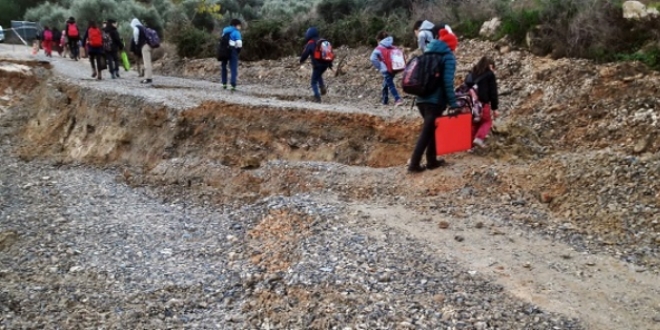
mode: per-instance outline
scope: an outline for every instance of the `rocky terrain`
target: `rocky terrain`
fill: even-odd
[[[657,329],[660,325],[660,245],[657,120],[659,75],[633,63],[598,65],[586,61],[541,59],[500,44],[464,41],[457,52],[462,74],[484,53],[496,57],[503,112],[486,151],[448,156],[449,167],[419,175],[406,175],[404,167],[420,125],[415,110],[378,106],[381,79],[369,67],[367,50],[342,50],[336,76],[329,72],[330,95],[321,105],[308,102],[308,69],[294,59],[242,64],[240,92],[223,92],[213,80],[218,74],[215,60],[163,60],[154,87],[140,86],[133,71],[120,80],[97,82],[88,77],[86,64],[57,59],[40,63],[23,52],[0,47],[0,94],[2,147],[0,182],[0,328],[91,328],[358,329]]]

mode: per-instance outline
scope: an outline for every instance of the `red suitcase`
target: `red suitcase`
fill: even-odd
[[[468,151],[472,148],[472,113],[467,113],[452,117],[445,116],[439,117],[436,121],[435,139],[436,143],[437,155],[443,155],[452,153]]]

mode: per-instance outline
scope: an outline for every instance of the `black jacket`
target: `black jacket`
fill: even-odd
[[[115,52],[124,50],[124,46],[122,42],[119,34],[117,30],[114,26],[110,25],[109,25],[104,28],[105,32],[111,37],[113,46],[112,47],[112,51]]]
[[[466,81],[470,87],[474,84],[470,83],[475,80],[479,80],[477,84],[478,87],[477,90],[479,101],[485,104],[490,103],[492,110],[498,110],[499,102],[498,97],[498,93],[497,80],[495,74],[491,71],[487,71],[484,75],[480,80],[479,77],[473,79],[470,74],[466,80]]]

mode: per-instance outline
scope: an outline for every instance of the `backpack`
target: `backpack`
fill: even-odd
[[[334,61],[335,55],[331,43],[327,40],[323,39],[319,39],[316,43],[315,49],[314,51],[313,58],[318,61],[330,63]],[[309,43],[315,43],[311,39]]]
[[[67,27],[67,31],[68,37],[77,37],[79,36],[79,32],[76,24],[74,23],[69,23]]]
[[[98,28],[90,28],[88,31],[88,42],[89,46],[94,47],[102,47],[103,45],[103,38],[101,30]]]
[[[432,39],[439,39],[440,37],[440,30],[444,29],[446,24],[444,23],[438,23],[437,25],[436,23],[432,29],[426,29],[423,31],[428,31],[432,33]]]
[[[51,31],[47,30],[46,29],[43,33],[43,40],[46,41],[52,41],[53,39],[53,33]]]
[[[396,47],[388,48],[382,46],[378,46],[379,51],[381,52],[383,61],[387,68],[389,73],[395,74],[401,72],[405,70],[406,66],[405,56],[402,50]]]
[[[111,36],[109,32],[103,31],[102,34],[103,45],[104,51],[109,52],[111,52],[113,49],[113,44],[114,44]]]
[[[442,54],[434,53],[425,53],[422,55],[414,58],[410,60],[405,69],[402,83],[404,92],[418,96],[426,96],[437,90],[442,83],[442,75],[444,67],[444,57]]]
[[[483,104],[479,101],[478,94],[478,83],[485,78],[485,74],[472,81],[471,73],[466,79],[464,83],[456,88],[455,91],[458,107],[462,109],[461,112],[466,113],[472,113],[473,122],[480,122],[483,111]],[[469,87],[468,84],[472,84],[472,87]]]
[[[230,34],[232,33],[226,33],[221,37],[217,50],[217,56],[216,56],[218,61],[226,61],[230,59]]]
[[[150,28],[146,27],[144,27],[144,32],[147,44],[152,48],[159,48],[160,46],[160,39],[156,31]]]

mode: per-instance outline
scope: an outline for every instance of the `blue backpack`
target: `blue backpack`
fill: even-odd
[[[144,31],[145,37],[148,45],[152,48],[159,48],[160,46],[160,39],[156,31],[150,28],[146,27],[145,26]]]

